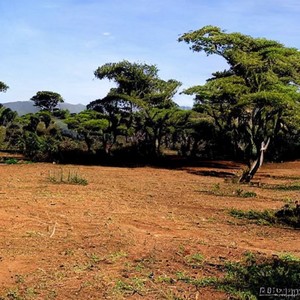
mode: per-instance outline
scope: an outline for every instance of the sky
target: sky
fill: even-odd
[[[300,12],[300,0],[91,0],[0,0],[0,28],[1,32],[0,49],[0,80],[9,86],[8,92],[0,93],[0,103],[15,101],[27,101],[39,91],[52,91],[61,94],[65,102],[76,104],[80,103],[86,105],[96,99],[103,98],[114,84],[106,80],[95,79],[94,71],[103,64],[125,60],[156,65],[159,70],[158,76],[164,80],[175,79],[183,83],[178,92],[194,85],[204,84],[213,72],[224,70],[226,66],[225,62],[219,57],[192,52],[187,44],[178,42],[178,37],[184,33],[209,25],[219,26],[228,32],[239,32],[256,37],[262,37],[278,41],[289,47],[300,48],[299,20]],[[193,106],[193,98],[179,93],[175,97],[175,101],[181,106]]]

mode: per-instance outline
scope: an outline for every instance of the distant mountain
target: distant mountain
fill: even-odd
[[[15,101],[17,102],[12,102],[2,103],[2,105],[12,110],[17,112],[19,116],[29,113],[35,113],[39,111],[39,108],[35,106],[33,102],[31,101]],[[81,104],[60,103],[59,103],[58,108],[62,109],[66,109],[70,111],[72,113],[78,113],[86,109],[86,106]]]
[[[189,106],[180,106],[181,109],[186,110],[190,110],[193,108]]]

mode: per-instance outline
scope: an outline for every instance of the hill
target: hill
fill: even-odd
[[[39,111],[39,108],[34,106],[34,103],[31,101],[14,101],[16,102],[12,102],[2,103],[2,105],[15,111],[20,115],[24,115],[28,113],[34,113]],[[78,113],[86,109],[86,106],[82,104],[61,103],[57,106],[61,109],[66,109],[70,111],[72,113]]]

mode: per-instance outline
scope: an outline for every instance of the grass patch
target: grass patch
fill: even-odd
[[[10,164],[8,165],[14,164],[18,164],[18,160],[14,158],[7,158],[9,159],[5,159],[4,162],[6,164]]]
[[[195,268],[202,266],[204,261],[204,257],[203,255],[199,253],[195,253],[195,254],[188,255],[184,257],[184,260],[186,264]]]
[[[271,257],[257,256],[250,252],[246,252],[242,260],[238,262],[227,262],[224,266],[223,270],[225,273],[222,278],[208,277],[198,280],[188,278],[181,276],[182,279],[178,278],[178,280],[182,280],[187,283],[200,287],[210,286],[223,291],[231,295],[230,299],[251,300],[261,299],[265,297],[269,299],[288,299],[287,295],[294,299],[299,299],[300,293],[299,287],[300,277],[300,259],[290,255],[280,256],[274,255]]]
[[[49,171],[49,178],[50,182],[57,184],[66,184],[83,185],[87,185],[88,183],[87,179],[86,179],[79,174],[78,173],[77,171],[73,171],[71,170],[65,171],[62,169],[58,170],[60,171]]]
[[[257,197],[257,195],[255,192],[251,191],[246,191],[242,189],[239,186],[237,189],[237,185],[223,186],[220,185],[220,183],[217,183],[212,186],[210,190],[200,190],[200,192],[211,195],[218,196],[231,197],[250,198]]]
[[[240,262],[231,262],[226,264],[226,276],[218,283],[220,288],[230,293],[237,295],[242,299],[259,299],[263,296],[269,296],[269,294],[283,294],[285,289],[299,289],[300,275],[300,264],[298,258],[296,260],[289,258],[274,256],[270,258],[256,256],[250,252],[246,252],[244,259]],[[267,299],[278,299],[278,295],[273,298],[271,296]]]
[[[300,182],[295,182],[297,183],[289,184],[272,185],[268,185],[263,188],[274,190],[285,191],[300,191]]]
[[[275,224],[276,222],[275,211],[271,210],[258,211],[252,210],[246,211],[235,209],[233,209],[229,211],[230,215],[236,218],[243,219],[247,219],[255,221],[255,223],[259,224],[268,225]]]
[[[286,204],[279,210],[271,210],[257,211],[253,210],[245,211],[234,209],[230,210],[230,215],[236,218],[243,219],[248,219],[253,221],[258,224],[265,225],[272,225],[277,224],[286,225],[295,228],[300,228],[300,206],[296,200],[295,204]]]
[[[139,294],[137,295],[143,296],[143,293],[145,289],[145,284],[146,280],[142,278],[136,277],[125,280],[118,280],[115,284],[114,291],[120,294],[130,295]]]

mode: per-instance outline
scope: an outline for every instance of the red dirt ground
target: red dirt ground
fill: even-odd
[[[231,217],[227,211],[232,208],[247,210],[280,209],[287,201],[300,200],[299,191],[264,189],[263,184],[287,184],[300,181],[300,162],[264,165],[254,180],[260,182],[260,186],[237,185],[223,179],[241,171],[241,165],[225,162],[219,162],[210,165],[177,169],[144,168],[126,168],[91,166],[57,165],[41,163],[32,164],[0,165],[0,299],[200,299],[229,299],[227,294],[207,287],[201,288],[178,279],[182,276],[198,279],[208,276],[223,276],[215,266],[231,260],[240,260],[246,251],[269,255],[287,252],[300,257],[299,231],[282,227],[261,226]],[[88,185],[57,184],[50,181],[50,177],[58,178],[61,172],[76,174],[87,179]],[[237,189],[258,193],[256,198],[242,198],[237,195]],[[193,261],[193,257],[203,257],[203,262]]]

